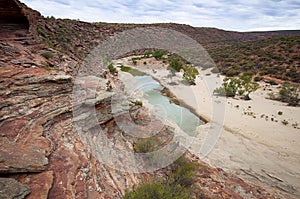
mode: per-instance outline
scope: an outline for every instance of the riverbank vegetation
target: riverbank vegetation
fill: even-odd
[[[163,50],[155,50],[153,51],[146,51],[143,56],[143,58],[146,58],[153,57],[157,60],[159,60],[163,62],[163,63],[167,63],[168,65],[167,69],[170,71],[170,75],[171,77],[176,75],[176,72],[180,72],[183,71],[183,80],[184,80],[191,85],[195,85],[195,83],[196,77],[199,73],[198,69],[182,57],[177,54],[168,52],[169,51]],[[132,62],[136,64],[136,59],[135,58]]]
[[[241,96],[246,100],[250,100],[250,93],[251,93],[257,90],[259,87],[258,83],[252,81],[252,77],[243,75],[238,78],[232,77],[228,77],[224,78],[222,86],[214,90],[214,94],[216,94],[222,96],[230,97],[234,97],[237,95]]]
[[[291,82],[284,82],[281,87],[281,88],[278,93],[269,93],[269,95],[270,99],[275,100],[281,101],[282,102],[287,103],[288,106],[298,106],[300,101],[299,96],[300,90],[298,85],[290,83]]]

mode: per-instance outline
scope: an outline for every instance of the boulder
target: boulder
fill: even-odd
[[[31,192],[28,186],[24,185],[20,183],[14,179],[10,178],[0,178],[0,198],[3,199],[22,199],[24,198]]]

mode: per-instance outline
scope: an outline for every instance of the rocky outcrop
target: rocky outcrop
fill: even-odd
[[[23,185],[15,180],[16,179],[8,178],[0,178],[0,198],[3,199],[22,199],[24,198],[31,192],[28,186],[24,185]]]
[[[17,29],[29,29],[29,22],[22,9],[18,4],[19,2],[13,0],[9,1],[5,0],[1,0],[0,3],[0,21],[2,28],[4,24],[9,25],[11,25],[12,30]]]
[[[98,158],[94,149],[75,128],[74,122],[81,127],[85,134],[96,139],[98,146],[102,144],[97,136],[97,128],[101,128],[115,150],[132,149],[132,141],[129,136],[125,136],[123,130],[119,128],[116,119],[126,122],[127,118],[120,114],[115,118],[112,113],[111,100],[115,93],[107,91],[105,87],[108,81],[103,77],[98,77],[96,83],[89,79],[83,80],[90,85],[100,85],[95,99],[88,100],[83,104],[72,103],[73,86],[77,84],[73,74],[83,59],[92,48],[103,40],[119,31],[134,27],[135,25],[126,25],[99,23],[93,24],[70,20],[42,19],[39,13],[28,8],[17,0],[0,0],[1,4],[8,10],[4,12],[0,11],[0,24],[5,25],[14,23],[16,29],[7,29],[0,28],[0,165],[0,176],[9,178],[0,178],[0,198],[50,198],[121,198],[125,191],[147,180],[151,174],[136,174],[117,170],[110,167]],[[254,197],[269,197],[269,194],[260,188],[237,179],[220,170],[206,166],[199,169],[198,174],[202,176],[197,183],[198,187],[205,191],[206,196],[227,198]],[[150,121],[146,108],[139,110],[134,109],[131,113],[137,124],[144,124]],[[190,32],[193,36],[195,31],[186,25],[163,25],[163,27],[171,26],[185,32]],[[97,125],[90,121],[94,118],[89,112],[91,107],[95,108]],[[122,167],[127,159],[120,159],[115,162]],[[72,115],[77,106],[82,108],[76,116]],[[164,139],[169,140],[172,132],[164,133]],[[114,85],[119,85],[116,78],[111,77],[110,81],[116,81]],[[152,131],[141,126],[140,131]],[[156,173],[162,176],[165,170],[161,170]],[[11,17],[12,21],[8,21],[7,17]],[[156,129],[156,122],[152,128]],[[120,107],[120,112],[125,107]],[[86,96],[84,92],[81,96]]]
[[[42,18],[41,17],[40,13],[29,8],[24,4],[16,0],[0,0],[0,40],[24,40],[28,39],[31,41],[33,41],[31,37],[38,39],[35,29],[37,21]]]
[[[19,176],[15,176],[17,180],[18,180],[23,184],[25,184],[30,188],[31,192],[26,198],[27,199],[47,199],[49,194],[49,192],[52,187],[53,183],[54,175],[53,171],[48,171],[44,172],[35,174],[23,174]]]
[[[0,176],[11,172],[10,177],[29,187],[32,191],[26,198],[121,198],[125,191],[148,179],[151,174],[137,174],[116,170],[101,162],[94,150],[96,145],[89,145],[74,127],[74,120],[78,126],[84,126],[84,132],[94,136],[97,132],[97,126],[89,122],[92,118],[87,108],[95,104],[96,115],[100,126],[115,149],[122,150],[126,148],[132,150],[132,140],[120,129],[111,112],[111,97],[115,94],[107,91],[103,88],[99,90],[95,99],[88,100],[83,104],[79,104],[83,109],[74,119],[72,111],[73,106],[71,96],[74,83],[73,77],[54,70],[50,71],[39,68],[22,68],[21,67],[0,67],[1,91],[0,124],[1,138],[2,142],[0,155],[1,159]],[[262,198],[266,197],[273,198],[261,188],[246,183],[239,179],[229,175],[223,171],[209,167],[198,159],[195,160],[205,165],[199,169],[197,175],[201,176],[197,182],[196,195],[204,191],[205,196],[229,198],[252,197]],[[148,121],[146,110],[132,113],[137,122],[143,124]],[[121,168],[128,159],[120,159],[117,163]],[[163,136],[166,141],[171,139],[172,131]],[[106,85],[106,79],[98,78],[99,85]],[[88,78],[83,81],[91,85],[96,83]],[[122,120],[122,115],[118,114],[118,119],[126,122],[126,116]],[[164,176],[164,170],[159,170],[157,175]],[[145,129],[142,125],[140,130],[145,132],[151,129]],[[190,159],[196,159],[191,155]]]
[[[7,139],[2,139],[1,137],[0,142],[0,151],[1,149],[0,158],[0,173],[11,173],[34,172],[40,172],[44,170],[45,170],[47,163],[48,165],[48,161],[45,155],[45,151],[38,149],[25,145],[13,142],[8,141]]]
[[[207,164],[203,162],[193,155],[188,154],[189,159],[196,161],[200,164],[196,172],[197,177],[198,175],[197,181],[195,185],[195,191],[196,198],[201,198],[204,196],[208,196],[208,198],[257,198],[263,199],[266,198],[276,198],[275,196],[269,193],[265,190],[259,186],[247,183],[235,176],[226,172],[219,168],[212,168]]]
[[[49,71],[44,69],[36,68],[0,67],[1,87],[0,123],[1,141],[1,149],[0,156],[1,160],[0,169],[0,174],[17,173],[12,176],[30,187],[32,191],[28,198],[89,198],[120,198],[125,190],[138,183],[139,175],[119,172],[112,169],[103,164],[97,159],[91,155],[90,148],[81,141],[81,138],[73,127],[71,95],[73,86],[72,81],[72,77],[56,71]],[[110,106],[110,95],[104,95],[108,91],[102,90],[104,94],[102,98],[97,98],[96,106],[96,110],[99,110],[99,119],[100,123],[106,123],[113,117],[106,111],[105,106],[108,110]],[[105,86],[106,81],[100,79]],[[31,172],[41,172],[40,174],[34,174]],[[88,121],[88,118],[82,117]],[[26,174],[19,173],[30,172]]]

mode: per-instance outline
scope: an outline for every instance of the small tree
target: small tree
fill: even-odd
[[[195,85],[195,81],[196,77],[199,73],[197,69],[198,68],[193,67],[190,67],[186,68],[184,73],[183,76],[184,80],[188,81],[190,84]]]
[[[246,100],[250,100],[250,95],[249,97],[250,93],[251,93],[255,91],[259,88],[259,84],[255,82],[253,82],[251,77],[249,76],[245,76],[245,75],[240,77],[241,81],[241,88],[239,88],[239,91],[238,91],[240,95],[244,95],[244,99]]]
[[[281,90],[279,92],[279,99],[280,101],[288,103],[289,106],[296,106],[298,105],[300,100],[299,97],[299,87],[291,84],[287,82],[285,82],[282,86]]]
[[[216,94],[223,96],[231,97],[235,97],[237,95],[243,96],[245,100],[250,100],[250,93],[255,91],[257,90],[259,86],[256,82],[252,82],[252,80],[250,76],[240,76],[240,78],[228,77],[224,78],[223,83],[221,87],[215,89],[214,92]]]
[[[168,68],[170,69],[171,68],[178,72],[182,69],[184,69],[184,63],[182,62],[177,58],[172,58],[171,60]]]
[[[235,96],[237,93],[240,86],[241,82],[239,79],[235,78],[230,78],[226,77],[225,79],[224,77],[223,83],[221,87],[215,89],[214,92],[215,94],[228,97],[235,97]]]

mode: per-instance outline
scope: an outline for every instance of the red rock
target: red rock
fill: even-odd
[[[1,136],[6,137],[10,140],[8,141],[13,141],[19,133],[22,128],[28,123],[28,120],[24,119],[15,119],[17,120],[10,121],[6,123],[2,124],[2,126],[0,128],[0,132]]]
[[[0,178],[0,198],[3,199],[22,199],[26,197],[30,192],[30,191],[29,187],[20,183],[14,179],[10,178]]]
[[[11,142],[4,138],[0,138],[0,173],[11,173],[34,172],[39,172],[45,170],[48,163],[48,159],[45,157],[45,153],[44,151],[37,148],[33,148],[33,147],[20,144],[13,142]]]
[[[38,174],[26,175],[20,180],[20,182],[29,186],[31,190],[31,193],[25,198],[28,199],[47,199],[48,197],[49,190],[51,189],[53,182],[54,177],[53,175],[53,171],[46,171],[48,172],[43,172]]]

